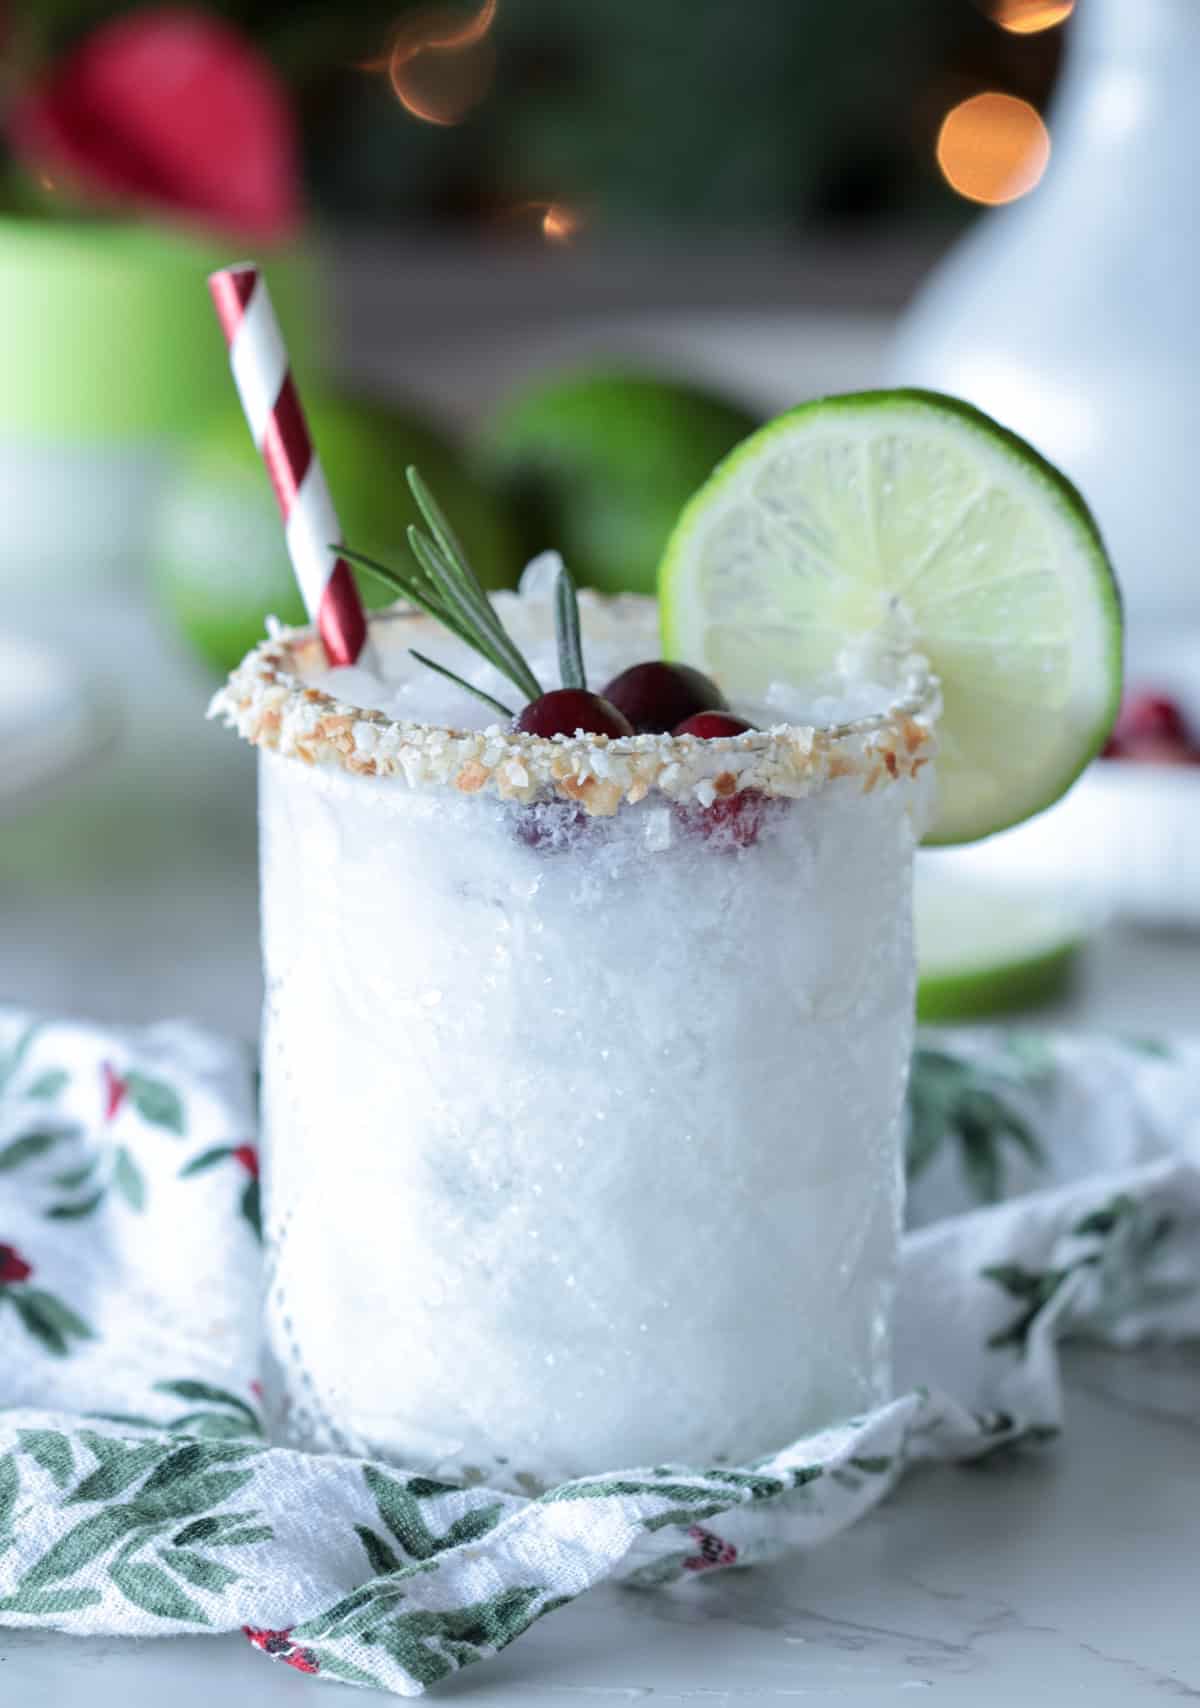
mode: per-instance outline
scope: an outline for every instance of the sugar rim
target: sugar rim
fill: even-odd
[[[334,765],[355,776],[402,779],[412,788],[449,788],[524,803],[554,795],[579,803],[589,815],[608,816],[656,791],[673,800],[707,805],[747,789],[774,796],[801,797],[838,778],[857,777],[865,793],[882,784],[915,776],[936,752],[933,725],[940,709],[939,683],[918,658],[888,709],[828,728],[789,724],[711,740],[672,735],[540,737],[493,726],[473,731],[391,718],[382,712],[350,705],[305,682],[303,671],[323,668],[319,639],[312,628],[280,629],[249,653],[214,697],[208,712],[252,744],[313,765]],[[396,622],[429,623],[419,612],[394,608],[371,615],[371,630]]]

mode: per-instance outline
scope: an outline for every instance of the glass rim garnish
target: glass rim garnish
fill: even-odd
[[[344,544],[340,548],[344,556],[429,615],[478,654],[532,702],[542,698],[544,691],[520,650],[507,633],[443,511],[414,465],[406,468],[406,480],[429,532],[410,524],[406,536],[415,562],[411,568],[398,569]],[[565,566],[560,564],[554,590],[555,620],[562,686],[586,690],[577,598],[573,580]],[[517,714],[484,689],[411,647],[410,656],[511,720]]]

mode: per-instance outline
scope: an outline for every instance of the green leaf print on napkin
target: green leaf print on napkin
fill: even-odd
[[[993,1349],[1011,1346],[1024,1354],[1033,1324],[1071,1276],[1090,1270],[1096,1275],[1096,1297],[1091,1314],[1095,1320],[1112,1323],[1136,1311],[1173,1304],[1196,1293],[1195,1281],[1158,1281],[1151,1269],[1174,1225],[1171,1215],[1149,1212],[1124,1192],[1077,1220],[1070,1229],[1070,1238],[1088,1242],[1088,1248],[1067,1262],[1040,1269],[1027,1268],[1015,1262],[989,1266],[979,1272],[1021,1303],[1021,1310],[1007,1326],[989,1336],[987,1344]]]
[[[1012,1065],[1000,1070],[931,1047],[918,1047],[914,1054],[908,1101],[909,1122],[906,1171],[911,1182],[933,1163],[947,1138],[958,1140],[960,1164],[973,1196],[981,1203],[998,1202],[1005,1194],[1005,1146],[1016,1147],[1034,1167],[1044,1167],[1044,1149],[1025,1119],[1004,1096],[1015,1085],[1035,1083],[1045,1072],[1043,1058],[1027,1059],[1015,1045],[1009,1052]]]
[[[78,1137],[82,1129],[77,1125],[69,1122],[51,1125],[40,1125],[7,1142],[0,1150],[0,1174],[15,1170],[45,1155],[62,1141]]]
[[[220,1144],[208,1147],[186,1162],[180,1170],[180,1178],[190,1178],[203,1174],[228,1161],[234,1162],[247,1178],[239,1197],[240,1212],[258,1239],[262,1239],[261,1200],[259,1172],[260,1166],[257,1146],[248,1142]]]
[[[421,1500],[449,1492],[448,1486],[415,1476],[404,1484],[371,1465],[364,1466],[364,1478],[375,1499],[380,1518],[408,1561],[427,1561],[442,1551],[480,1538],[496,1526],[504,1511],[503,1503],[491,1503],[474,1508],[455,1520],[439,1538],[430,1531],[421,1509]],[[386,1540],[365,1526],[354,1526],[374,1571],[381,1573],[396,1571],[404,1563]]]
[[[550,1605],[536,1606],[546,1594],[542,1586],[528,1585],[502,1589],[489,1598],[449,1610],[401,1609],[406,1593],[402,1583],[380,1581],[350,1595],[320,1617],[292,1628],[286,1635],[304,1639],[310,1665],[303,1669],[348,1678],[343,1657],[324,1648],[320,1639],[339,1640],[356,1637],[359,1657],[363,1648],[378,1647],[423,1686],[434,1684],[458,1669],[499,1651],[527,1629]],[[377,1682],[373,1676],[356,1666],[357,1682]]]
[[[95,1586],[98,1561],[110,1585],[129,1603],[166,1621],[205,1626],[213,1621],[191,1590],[219,1595],[243,1575],[228,1561],[214,1558],[211,1551],[272,1539],[273,1532],[252,1509],[220,1514],[212,1512],[246,1487],[255,1472],[238,1464],[264,1451],[254,1445],[128,1441],[83,1429],[78,1438],[96,1460],[62,1504],[100,1506],[61,1535],[24,1573],[0,1607],[17,1612],[46,1613],[71,1611],[102,1599]],[[64,1489],[73,1473],[74,1456],[70,1437],[51,1430],[21,1431],[18,1450],[0,1458],[0,1522],[5,1491],[16,1488],[18,1455],[25,1452]]]
[[[135,1071],[129,1071],[122,1078],[128,1099],[144,1121],[182,1137],[187,1130],[182,1100],[176,1090],[167,1083]]]
[[[39,1342],[44,1350],[55,1356],[66,1356],[73,1350],[71,1340],[94,1338],[92,1329],[80,1316],[55,1295],[41,1287],[30,1284],[35,1273],[33,1264],[14,1246],[0,1242],[0,1307],[10,1304],[27,1332]]]

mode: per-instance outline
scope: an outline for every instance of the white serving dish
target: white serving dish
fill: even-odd
[[[977,845],[940,856],[955,870],[1033,884],[1088,902],[1117,915],[1147,925],[1200,927],[1200,767],[1149,764],[1131,760],[1096,761],[1060,803],[1027,823]],[[1192,729],[1200,734],[1200,633],[1178,635],[1140,634],[1131,641],[1126,678],[1131,689],[1163,691],[1178,703]]]

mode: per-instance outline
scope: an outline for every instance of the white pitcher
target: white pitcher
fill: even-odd
[[[1200,620],[1200,143],[1200,0],[1080,0],[1060,89],[1049,116],[1053,156],[1042,184],[1019,204],[984,215],[923,290],[903,322],[889,365],[893,383],[926,385],[963,395],[1030,439],[1079,483],[1101,522],[1126,592],[1134,637],[1144,642],[1168,624]]]

